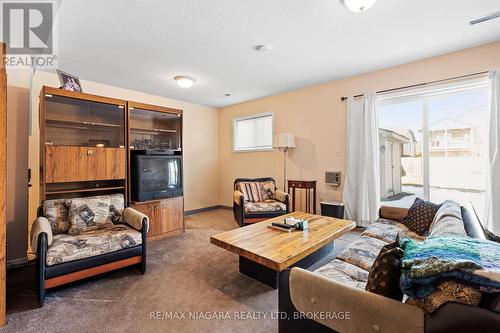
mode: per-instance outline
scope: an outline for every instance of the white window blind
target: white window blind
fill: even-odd
[[[273,139],[273,113],[264,113],[266,114],[261,114],[237,118],[233,120],[233,131],[234,135],[233,140],[233,148],[235,152],[248,151],[268,150],[272,149]]]

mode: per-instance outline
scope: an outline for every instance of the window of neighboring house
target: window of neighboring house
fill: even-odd
[[[272,150],[273,142],[273,131],[274,115],[271,111],[270,113],[265,113],[242,117],[236,118],[233,121],[233,152],[262,151]]]
[[[379,109],[380,171],[381,205],[410,207],[416,196],[439,204],[448,198],[463,204],[471,202],[480,216],[484,211],[486,176],[488,159],[488,134],[489,112],[488,86],[486,77],[427,88],[423,88],[380,96]]]

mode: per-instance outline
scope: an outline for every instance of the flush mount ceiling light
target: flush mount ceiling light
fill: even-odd
[[[341,0],[342,4],[350,10],[350,11],[355,12],[362,12],[370,8],[375,4],[376,0]]]
[[[271,46],[267,45],[256,45],[254,48],[256,51],[264,53],[269,53],[271,50]]]
[[[174,77],[174,78],[179,86],[182,88],[190,88],[196,81],[196,79],[192,77],[183,75],[181,75]]]

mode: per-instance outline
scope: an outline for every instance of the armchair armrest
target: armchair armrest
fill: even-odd
[[[240,191],[236,190],[234,191],[233,192],[233,200],[235,204],[240,205],[244,202],[244,196]]]
[[[148,216],[145,215],[134,209],[130,207],[126,207],[128,208],[125,208],[123,213],[124,221],[126,224],[135,229],[139,231],[141,231],[144,224],[146,227],[146,233],[148,232],[149,228],[149,220]]]
[[[276,190],[274,193],[275,199],[278,201],[285,203],[288,201],[290,195],[289,194],[285,192],[280,190]]]
[[[312,313],[319,314],[314,320],[338,332],[399,332],[403,327],[405,332],[412,333],[424,333],[424,312],[419,308],[360,289],[353,288],[339,282],[299,268],[293,268],[290,273],[290,294],[291,300],[298,311],[304,314]]]
[[[32,250],[35,251],[39,248],[38,247],[39,236],[44,232],[47,236],[47,246],[50,246],[52,242],[53,238],[52,230],[50,224],[50,223],[47,218],[43,217],[37,217],[34,222],[31,229],[31,240],[30,238]]]

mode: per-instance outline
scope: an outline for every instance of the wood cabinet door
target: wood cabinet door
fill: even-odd
[[[89,180],[103,180],[122,179],[126,178],[126,171],[125,169],[126,165],[125,156],[126,152],[124,148],[108,148],[88,147],[89,157],[89,167],[91,171],[89,174]]]
[[[148,208],[148,204],[146,203],[131,203],[130,206],[132,208],[143,214],[148,215],[149,213]]]
[[[162,234],[162,226],[161,205],[159,201],[157,202],[152,202],[147,204],[148,209],[148,213],[145,215],[148,215],[150,224],[149,227],[148,237],[150,237]]]
[[[84,147],[60,146],[53,146],[47,145],[45,148],[45,171],[44,169],[46,183],[72,182],[77,181],[84,181],[89,180],[89,169],[88,165],[89,153],[88,148]]]
[[[184,225],[183,199],[181,196],[176,198],[165,199],[161,201],[162,231],[164,233],[166,233],[174,231],[183,230]]]

